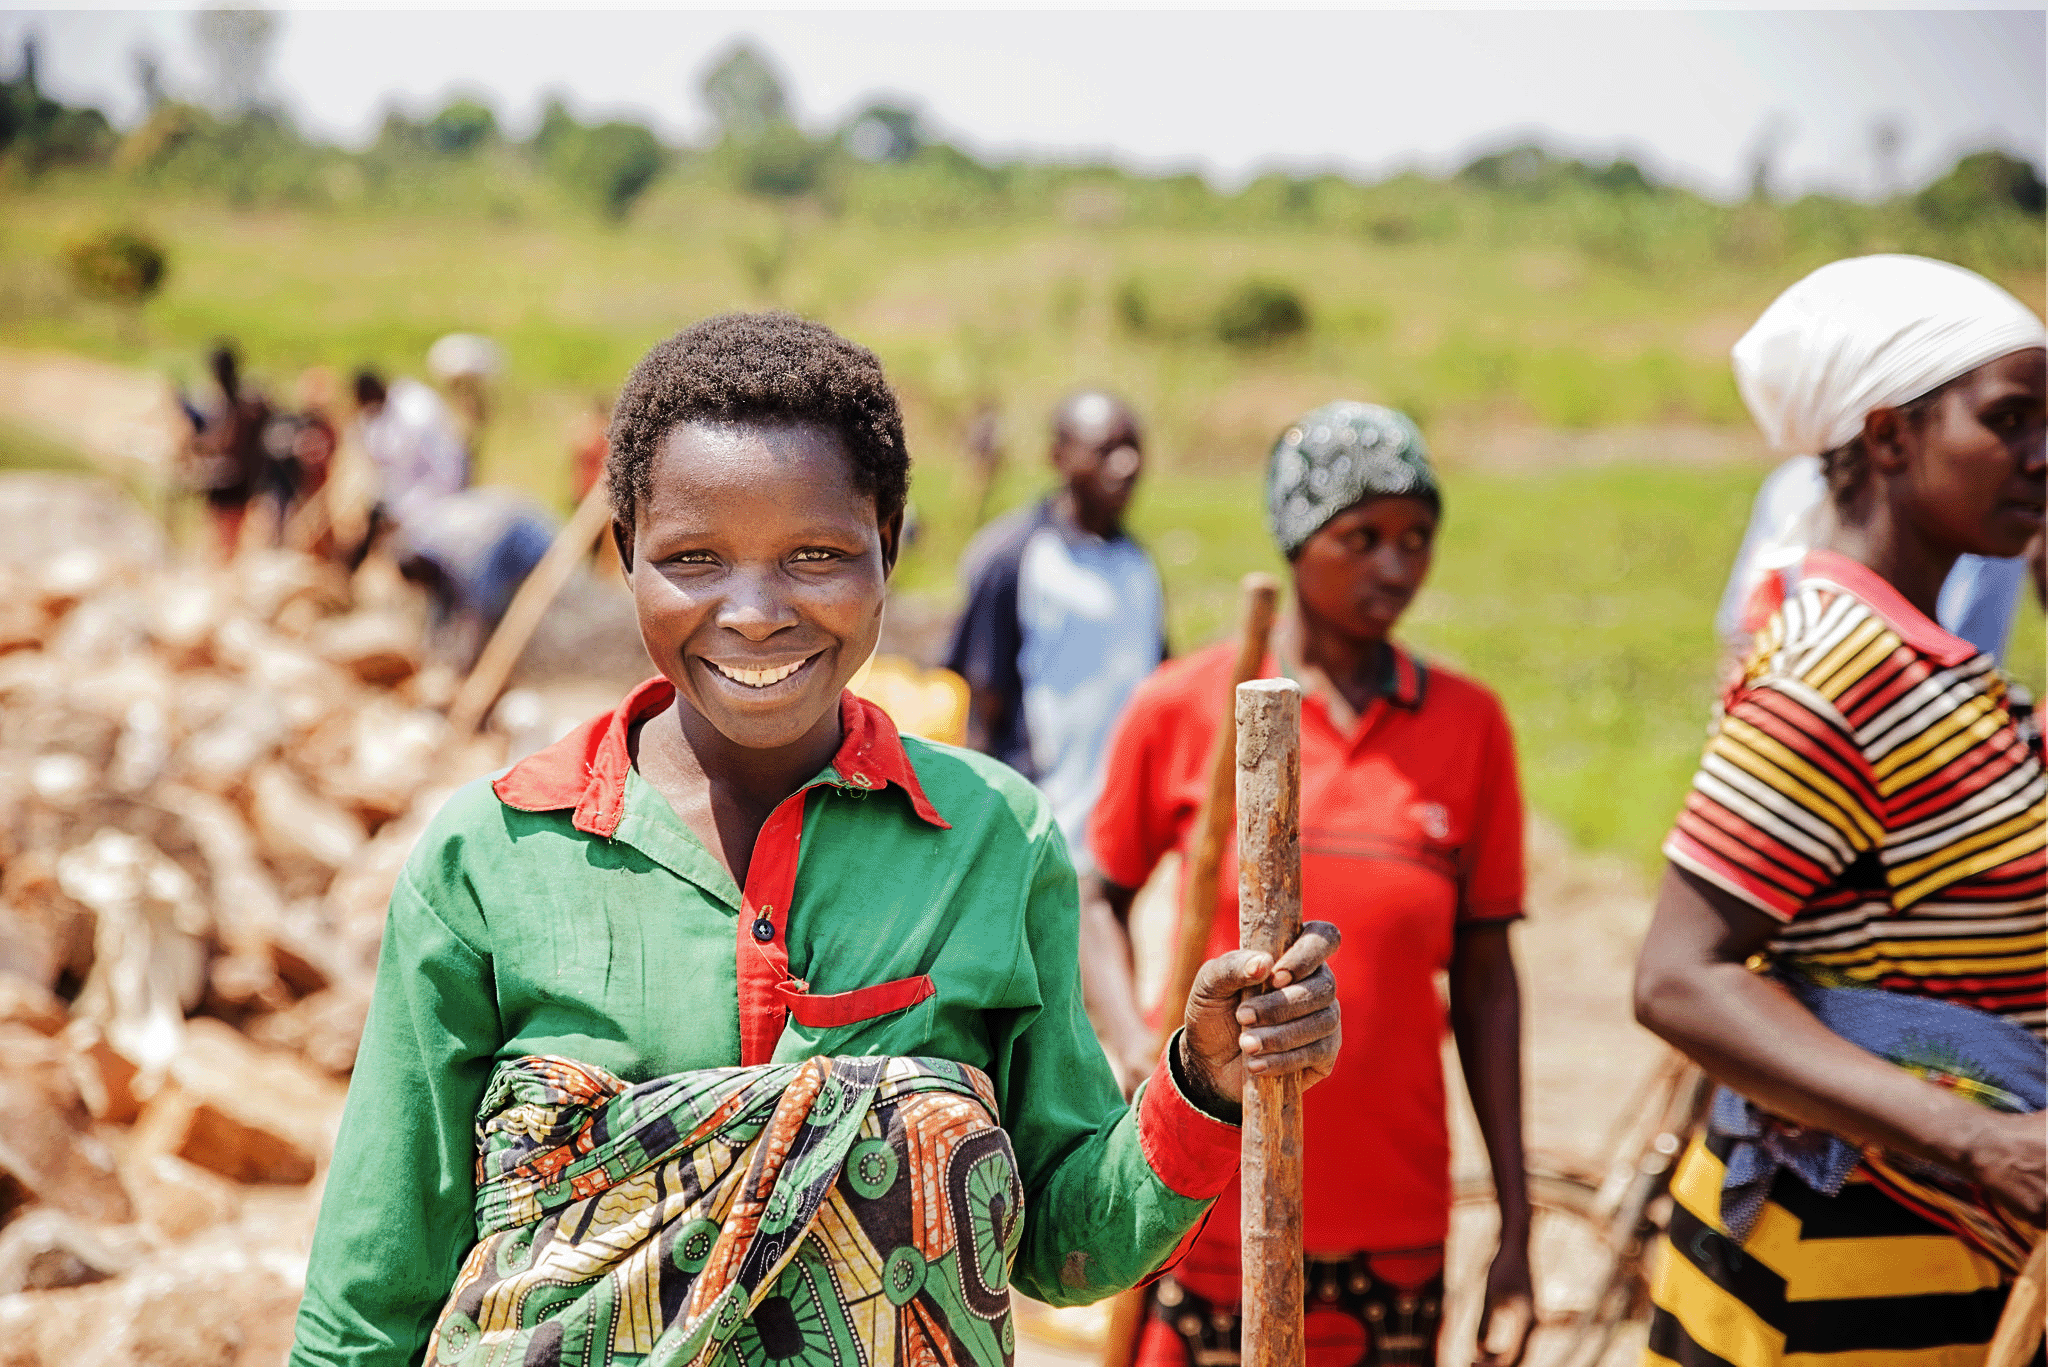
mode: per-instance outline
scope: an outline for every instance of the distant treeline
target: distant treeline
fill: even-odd
[[[1590,163],[1526,143],[1481,156],[1445,178],[1407,172],[1371,184],[1339,175],[1268,174],[1227,192],[1195,174],[1144,175],[1111,165],[982,160],[932,134],[915,110],[878,103],[824,135],[799,129],[766,59],[741,44],[703,79],[702,92],[721,131],[708,147],[674,147],[635,121],[584,122],[555,100],[528,139],[509,137],[488,105],[465,97],[422,119],[391,111],[372,145],[358,152],[306,138],[279,107],[253,103],[227,114],[168,97],[146,81],[150,112],[123,135],[98,109],[67,107],[39,90],[32,47],[14,78],[0,83],[0,184],[60,175],[109,176],[166,193],[219,197],[234,205],[390,209],[511,219],[568,211],[625,221],[653,185],[809,204],[824,214],[907,228],[1048,221],[1183,229],[1289,227],[1356,233],[1387,246],[1459,240],[1571,247],[1612,266],[1650,270],[1677,260],[1770,261],[1782,256],[1884,249],[1927,252],[1995,271],[2042,269],[2044,182],[2033,164],[1995,149],[1969,154],[1926,188],[1873,204],[1818,193],[1784,201],[1765,194],[1769,167],[1757,167],[1758,191],[1742,204],[1723,204],[1654,178],[1632,160]],[[1122,306],[1134,328],[1162,325],[1152,303],[1133,294]]]

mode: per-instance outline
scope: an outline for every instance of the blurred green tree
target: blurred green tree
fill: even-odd
[[[102,160],[111,152],[118,138],[98,108],[67,106],[46,96],[39,87],[38,50],[33,37],[23,41],[20,75],[0,83],[0,160],[34,173],[60,165],[80,165]]]
[[[559,98],[549,99],[529,149],[558,183],[614,221],[624,221],[637,201],[667,163],[667,154],[652,132],[641,124],[617,120],[597,125],[582,125]]]
[[[739,41],[707,71],[701,82],[701,92],[723,138],[752,139],[774,126],[789,122],[788,103],[783,84],[763,54],[745,40]]]
[[[497,120],[492,109],[475,98],[464,97],[453,100],[425,123],[424,134],[427,144],[440,154],[465,155],[476,151],[495,139],[498,133]]]
[[[729,145],[736,158],[739,184],[747,192],[771,197],[788,198],[805,195],[818,188],[833,146],[828,142],[809,138],[791,123],[772,124],[747,140]]]
[[[1925,188],[1915,199],[1916,208],[1927,220],[1944,227],[1957,227],[1985,214],[2017,211],[2038,217],[2048,205],[2048,190],[2038,169],[2026,160],[1993,148],[1964,156],[1946,174]]]
[[[1242,281],[1227,294],[1217,308],[1213,324],[1216,337],[1227,345],[1247,349],[1266,347],[1304,334],[1309,328],[1309,313],[1299,294],[1288,284],[1255,278]]]
[[[75,288],[88,297],[112,303],[120,307],[123,333],[131,343],[139,344],[142,337],[142,306],[161,289],[167,276],[168,256],[157,240],[131,227],[112,227],[73,241],[63,250],[64,263]]]
[[[901,163],[910,160],[928,140],[920,115],[913,108],[887,103],[875,103],[847,122],[840,139],[855,157],[870,163]]]

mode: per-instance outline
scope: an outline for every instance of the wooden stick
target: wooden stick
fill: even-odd
[[[1243,1098],[1242,1367],[1301,1367],[1305,1355],[1302,1175],[1303,1132],[1299,1078],[1248,1076]],[[1301,931],[1301,874],[1299,820],[1300,752],[1300,688],[1292,680],[1249,681],[1236,689],[1240,945],[1279,958]]]
[[[450,706],[450,743],[466,741],[476,730],[505,687],[515,666],[549,607],[610,522],[610,502],[606,483],[599,479],[586,494],[573,515],[520,586]]]
[[[2044,1310],[2048,1310],[2048,1263],[2044,1263],[2044,1255],[2048,1255],[2048,1239],[2037,1244],[2014,1284],[1985,1358],[1985,1367],[2024,1367],[2042,1347],[2044,1339]]]
[[[1237,689],[1257,676],[1266,654],[1277,603],[1278,586],[1273,576],[1254,572],[1241,580],[1240,627],[1229,686],[1220,702],[1223,722],[1210,749],[1207,786],[1197,815],[1184,876],[1173,962],[1162,1001],[1163,1032],[1168,1035],[1180,1026],[1195,977],[1207,954],[1216,908],[1219,876],[1225,842],[1232,834],[1237,745]]]
[[[1241,579],[1238,645],[1229,685],[1219,700],[1221,724],[1210,751],[1207,784],[1196,816],[1188,863],[1184,870],[1173,956],[1160,1009],[1167,1038],[1182,1022],[1195,975],[1204,959],[1214,920],[1223,845],[1233,826],[1237,686],[1257,676],[1264,659],[1277,604],[1278,584],[1272,575],[1254,572]],[[1112,1304],[1101,1359],[1103,1367],[1129,1367],[1135,1363],[1149,1301],[1148,1289],[1140,1287],[1119,1294]]]

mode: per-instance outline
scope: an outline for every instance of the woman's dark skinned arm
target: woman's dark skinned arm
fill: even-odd
[[[1157,1061],[1159,1033],[1147,1024],[1137,999],[1129,925],[1136,890],[1112,883],[1091,872],[1080,879],[1081,931],[1081,974],[1085,1009],[1127,1097],[1149,1074]]]
[[[1779,926],[1743,900],[1682,869],[1668,865],[1635,975],[1636,1019],[1721,1080],[1776,1115],[1850,1139],[1927,1159],[1978,1184],[2035,1223],[2043,1218],[2048,1143],[2039,1116],[2005,1115],[1975,1104],[1852,1044],[1827,1029],[1785,991],[1745,967],[1750,956],[1766,948]]]
[[[1486,1296],[1487,1313],[1480,1325],[1481,1353],[1477,1361],[1487,1367],[1509,1367],[1521,1359],[1534,1324],[1532,1281],[1528,1250],[1530,1219],[1523,1132],[1520,990],[1507,921],[1478,923],[1459,928],[1449,972],[1450,1019],[1462,1070],[1494,1176],[1501,1223],[1499,1250],[1489,1275]]]

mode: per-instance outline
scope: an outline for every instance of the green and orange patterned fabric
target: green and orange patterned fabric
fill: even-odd
[[[626,1364],[756,1367],[997,1367],[1013,1358],[1008,1275],[1022,1236],[1022,1188],[988,1077],[973,1067],[934,1059],[847,1057],[688,1072],[632,1086],[602,1069],[551,1056],[511,1059],[494,1074],[478,1124],[477,1241],[435,1326],[426,1360],[465,1367],[622,1367]]]

